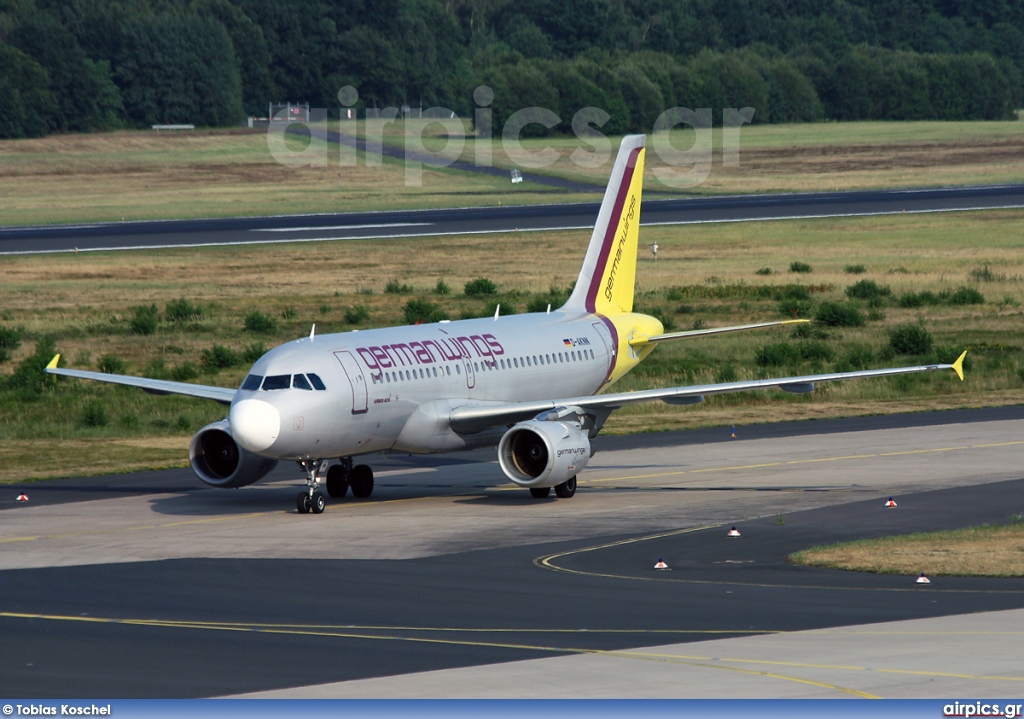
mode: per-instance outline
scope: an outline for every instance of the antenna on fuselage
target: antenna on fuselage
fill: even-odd
[[[311,343],[314,339],[315,333],[315,323],[313,323],[309,337]]]
[[[551,309],[551,305],[552,304],[548,303],[547,308],[547,314],[550,314]]]
[[[500,309],[500,302],[496,307],[495,313],[494,316],[494,322],[495,320],[496,322],[499,317]]]

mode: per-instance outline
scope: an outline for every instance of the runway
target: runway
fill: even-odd
[[[592,228],[598,211],[598,203],[589,203],[306,215],[291,216],[87,224],[80,225],[0,228],[0,255],[301,242],[441,236]],[[729,196],[675,199],[644,199],[641,224],[646,226],[896,214],[1024,207],[1024,184],[994,186],[904,190]]]
[[[204,488],[184,470],[6,486],[0,506],[0,677],[22,697],[327,696],[880,696],[1019,695],[1024,684],[1018,654],[1024,604],[1024,579],[937,578],[922,588],[909,577],[868,575],[791,567],[784,559],[791,551],[837,540],[1005,521],[1021,509],[1024,407],[740,427],[734,440],[727,428],[600,439],[574,499],[538,501],[505,483],[490,451],[448,456],[371,458],[379,479],[373,500],[333,502],[322,516],[298,515],[290,508],[301,477],[287,466],[264,483],[232,492]],[[920,643],[892,642],[900,632],[920,637]],[[735,524],[743,537],[726,540],[724,531]],[[12,501],[21,490],[31,497],[27,504]],[[653,571],[660,557],[672,570]],[[881,507],[890,494],[900,507]]]

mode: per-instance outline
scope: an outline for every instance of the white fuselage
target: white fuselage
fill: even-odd
[[[497,443],[500,431],[466,435],[453,432],[447,419],[453,407],[592,395],[605,385],[614,363],[613,329],[598,316],[557,312],[531,314],[332,334],[297,340],[271,350],[253,365],[249,377],[232,402],[230,421],[235,439],[248,450],[274,459],[300,459],[348,456],[389,449],[410,453],[448,451]]]

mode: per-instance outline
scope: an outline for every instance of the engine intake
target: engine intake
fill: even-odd
[[[502,438],[498,448],[499,463],[506,476],[519,486],[533,488],[548,487],[558,485],[573,477],[586,466],[591,456],[590,443],[586,432],[575,425],[559,421],[531,420],[514,425]]]
[[[200,480],[208,485],[219,488],[235,488],[250,485],[267,475],[277,465],[277,460],[261,457],[239,447],[231,435],[230,426],[228,420],[222,420],[206,426],[195,435],[191,441],[189,449],[191,467]]]

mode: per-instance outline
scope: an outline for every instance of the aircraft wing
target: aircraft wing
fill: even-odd
[[[237,390],[219,387],[200,385],[189,383],[112,374],[81,370],[66,369],[56,367],[61,355],[57,354],[45,369],[47,373],[61,376],[65,376],[136,387],[151,393],[160,395],[177,394],[212,400],[229,406]]]
[[[963,362],[966,350],[954,363],[880,369],[768,379],[751,380],[714,384],[648,390],[516,403],[500,403],[459,406],[449,414],[452,428],[457,432],[471,434],[495,427],[532,419],[540,413],[559,407],[569,406],[590,409],[614,410],[628,404],[661,400],[668,404],[691,404],[699,402],[706,396],[762,389],[776,388],[795,393],[811,392],[818,383],[942,370],[953,370],[963,381]]]

